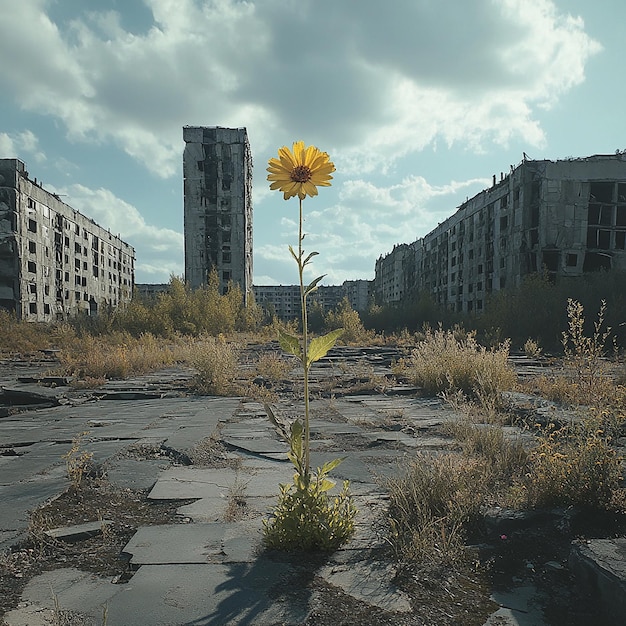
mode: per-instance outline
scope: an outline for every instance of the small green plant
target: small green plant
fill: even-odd
[[[350,493],[348,481],[344,481],[342,489],[336,496],[329,493],[337,484],[328,478],[329,473],[342,461],[337,459],[326,463],[314,473],[305,471],[302,424],[297,420],[291,427],[290,447],[289,458],[297,470],[290,485],[281,485],[279,501],[270,518],[264,520],[264,543],[270,549],[298,551],[334,551],[346,542],[354,532],[354,520],[357,512]]]
[[[71,482],[72,486],[75,490],[79,489],[85,476],[89,474],[93,467],[93,453],[84,450],[83,445],[85,439],[90,432],[86,431],[81,433],[72,439],[72,445],[69,451],[63,457],[66,463],[67,475]]]

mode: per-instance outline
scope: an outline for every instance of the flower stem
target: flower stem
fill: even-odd
[[[310,475],[310,430],[309,407],[308,376],[309,371],[308,358],[308,324],[305,287],[303,274],[304,270],[303,257],[303,200],[299,197],[299,231],[298,254],[298,264],[300,284],[301,313],[302,319],[303,344],[302,351],[302,359],[304,379],[304,414],[303,443],[304,457],[303,461],[304,469],[304,473],[303,477],[305,484],[308,484]]]

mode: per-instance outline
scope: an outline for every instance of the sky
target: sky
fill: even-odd
[[[0,17],[0,158],[19,158],[44,187],[136,248],[136,283],[162,283],[184,272],[182,154],[182,126],[247,127],[253,158],[254,285],[296,284],[298,270],[287,248],[297,244],[298,199],[284,200],[280,192],[268,190],[266,166],[281,146],[301,140],[328,153],[336,168],[332,185],[304,202],[306,250],[320,252],[308,269],[310,279],[325,274],[324,285],[374,277],[375,259],[430,232],[459,206],[523,159],[556,159],[614,153],[626,149],[626,87],[623,46],[626,3],[621,0],[302,0],[0,0],[11,5]]]

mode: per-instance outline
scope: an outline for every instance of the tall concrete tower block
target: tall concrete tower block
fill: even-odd
[[[252,159],[246,128],[200,127],[184,126],[183,131],[185,146],[183,157],[184,204],[185,280],[194,289],[206,285],[211,271],[216,270],[219,278],[221,290],[224,294],[230,281],[239,284],[246,302],[252,294],[252,257],[253,251],[252,218]]]

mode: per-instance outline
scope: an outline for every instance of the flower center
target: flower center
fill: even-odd
[[[303,183],[309,181],[311,178],[311,171],[309,167],[304,165],[299,165],[292,170],[291,174],[291,178],[293,182]]]

